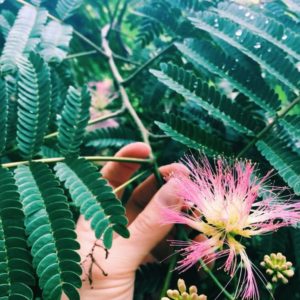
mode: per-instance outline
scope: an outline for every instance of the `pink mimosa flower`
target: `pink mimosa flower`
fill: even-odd
[[[276,193],[275,188],[266,188],[266,182],[269,178],[270,173],[260,179],[256,176],[255,166],[248,161],[237,161],[230,163],[221,158],[217,159],[214,166],[211,166],[207,158],[201,157],[202,162],[197,162],[193,159],[187,159],[187,164],[190,170],[190,177],[174,174],[173,177],[177,182],[179,196],[184,199],[184,206],[189,208],[187,213],[175,211],[170,208],[163,209],[163,222],[184,224],[204,234],[208,238],[200,242],[192,241],[174,241],[172,245],[184,247],[180,250],[183,257],[179,262],[177,269],[184,271],[202,259],[204,263],[208,263],[218,258],[225,257],[224,269],[232,278],[238,270],[242,272],[239,276],[240,280],[236,296],[245,299],[259,299],[258,288],[254,274],[255,270],[246,252],[241,240],[274,231],[282,227],[297,224],[300,220],[300,203],[281,199]]]

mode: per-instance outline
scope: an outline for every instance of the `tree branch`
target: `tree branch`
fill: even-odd
[[[148,131],[137,114],[130,101],[127,93],[122,83],[123,79],[117,67],[111,50],[107,39],[107,33],[109,29],[110,28],[106,26],[102,31],[102,45],[105,52],[108,58],[108,62],[114,79],[118,87],[121,97],[123,104],[130,114],[135,122],[141,134],[143,141],[151,147],[149,139],[149,135]],[[153,156],[151,152],[151,154],[151,159]]]

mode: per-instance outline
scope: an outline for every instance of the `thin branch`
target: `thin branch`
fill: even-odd
[[[150,65],[161,56],[167,52],[174,46],[174,42],[172,43],[162,50],[156,55],[152,58],[150,59],[141,66],[127,78],[126,79],[122,81],[122,85],[125,87],[129,85],[142,71]]]
[[[116,193],[117,193],[122,190],[133,182],[142,177],[149,171],[147,170],[145,171],[144,171],[138,174],[127,181],[113,190],[115,194]]]
[[[122,101],[124,105],[135,122],[141,134],[143,141],[151,147],[149,139],[149,136],[148,131],[137,114],[130,101],[127,93],[122,83],[123,79],[117,67],[111,50],[107,39],[107,33],[108,27],[105,27],[102,31],[102,45],[105,52],[109,59],[108,61],[114,79],[119,89],[119,92],[121,96]]]
[[[81,52],[68,55],[65,59],[72,59],[80,57],[87,56],[99,53],[95,50],[91,50],[89,51],[85,51]]]
[[[248,150],[261,138],[274,126],[279,119],[283,117],[295,106],[300,103],[300,97],[297,97],[295,100],[285,107],[282,111],[278,113],[274,119],[262,130],[256,135],[252,141],[245,146],[237,156],[237,158],[241,157],[246,154]]]
[[[125,109],[125,107],[122,107],[122,108],[116,111],[106,115],[90,120],[89,119],[88,126],[93,125],[97,123],[99,123],[106,120],[120,115],[124,113]],[[57,136],[58,135],[58,131],[51,133],[45,136],[44,139],[49,139]]]
[[[82,156],[78,158],[83,158],[90,161],[95,161],[104,162],[111,161],[125,163],[149,164],[150,164],[154,163],[152,159],[144,159],[128,157],[124,157],[104,156]],[[53,158],[50,158],[34,159],[30,161],[26,160],[27,161],[22,161],[7,163],[0,165],[4,168],[9,168],[16,167],[20,165],[25,165],[32,162],[53,163],[60,162],[66,160],[66,158],[64,157],[57,157]]]

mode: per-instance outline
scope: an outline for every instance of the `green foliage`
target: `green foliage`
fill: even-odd
[[[4,150],[6,142],[7,128],[8,107],[8,97],[6,85],[5,80],[4,82],[1,78],[0,81],[0,105],[1,109],[0,116],[0,130],[1,134],[0,139],[0,153]]]
[[[15,171],[15,176],[24,209],[26,233],[28,234],[28,243],[31,248],[31,253],[33,257],[33,265],[39,278],[39,285],[43,292],[43,299],[59,299],[63,291],[69,298],[76,299],[80,299],[77,290],[81,285],[81,268],[77,261],[81,260],[75,250],[79,250],[79,245],[76,240],[75,225],[67,201],[52,172],[46,164],[38,163],[33,163],[28,166],[19,166]]]
[[[56,7],[56,11],[60,19],[64,20],[64,19],[68,18],[82,5],[83,1],[84,0],[58,0]]]
[[[201,149],[206,155],[210,155],[223,154],[229,153],[229,146],[225,144],[222,140],[215,136],[209,133],[197,126],[177,116],[173,115],[167,115],[166,118],[166,123],[156,122],[157,125],[169,136],[173,139],[189,147],[197,150]]]
[[[247,70],[235,59],[229,56],[217,46],[207,41],[203,40],[187,39],[184,44],[177,43],[176,46],[188,59],[198,67],[207,69],[210,72],[228,80],[232,86],[238,90],[262,108],[269,112],[274,113],[278,108],[280,104],[278,97],[275,93],[260,76]],[[258,84],[261,88],[257,88]]]
[[[86,146],[90,146],[94,147],[98,150],[106,148],[113,147],[119,148],[133,142],[137,140],[136,134],[131,130],[127,128],[117,127],[106,127],[97,129],[96,129],[87,133],[84,140]]]
[[[59,147],[62,153],[67,156],[77,155],[81,144],[83,139],[85,128],[87,125],[89,119],[90,95],[86,87],[80,92],[73,87],[70,87],[68,91],[67,97],[61,117],[62,117],[59,126],[58,135],[58,139]]]
[[[280,48],[272,47],[272,44],[266,40],[245,28],[241,29],[239,25],[221,17],[215,12],[206,11],[200,13],[195,17],[190,18],[191,22],[199,29],[210,32],[210,33],[236,48],[249,57],[260,64],[267,72],[293,91],[299,91],[298,85],[300,78],[299,72],[295,66],[286,56],[284,52]]]
[[[46,20],[47,14],[45,10],[38,11],[34,8],[29,6],[24,6],[20,10],[11,30],[9,31],[0,61],[1,69],[2,72],[14,71],[16,70],[19,59],[21,59],[23,52],[28,52],[34,50],[40,35],[41,31],[41,27]]]
[[[292,187],[294,191],[297,195],[300,195],[300,158],[299,154],[295,153],[288,144],[288,140],[284,138],[277,138],[283,136],[283,133],[281,131],[277,132],[267,134],[265,138],[257,142],[257,147],[273,166],[290,187]]]
[[[29,286],[33,285],[35,280],[33,274],[33,269],[31,263],[31,258],[27,246],[24,225],[24,215],[14,179],[12,173],[6,169],[0,167],[0,258],[1,256],[0,273],[1,280],[0,291],[1,299],[12,299],[19,295],[20,299],[32,299],[33,294]]]
[[[76,160],[67,160],[66,162],[58,163],[55,168],[57,175],[61,181],[63,181],[71,196],[76,206],[80,208],[80,213],[84,216],[86,220],[91,220],[91,226],[95,233],[96,239],[103,238],[103,242],[106,248],[110,248],[112,245],[113,233],[114,230],[124,237],[128,237],[129,233],[126,227],[128,221],[126,217],[124,216],[125,210],[118,199],[117,200],[114,194],[112,188],[108,185],[106,179],[100,178],[96,167],[91,163],[83,159],[78,159]]]
[[[162,82],[170,88],[180,94],[188,100],[193,101],[207,111],[211,115],[227,124],[242,134],[253,135],[253,129],[255,129],[255,122],[249,114],[240,106],[236,103],[233,102],[225,96],[221,94],[212,86],[196,77],[193,73],[182,68],[178,68],[176,65],[168,64],[161,64],[161,71],[151,70],[151,73],[157,77]]]
[[[71,26],[62,24],[55,21],[50,21],[45,27],[42,33],[40,45],[40,50],[39,48],[40,53],[44,58],[48,62],[60,62],[66,58],[69,47],[70,41],[72,37],[72,32],[73,30]]]
[[[38,54],[31,53],[28,59],[24,57],[18,64],[19,73],[18,82],[18,115],[17,134],[18,146],[22,154],[26,158],[30,158],[38,152],[43,142],[43,139],[46,132],[50,113],[51,98],[50,73],[48,66]]]

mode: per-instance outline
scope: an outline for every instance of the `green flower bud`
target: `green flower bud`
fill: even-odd
[[[177,283],[178,290],[173,290],[169,289],[167,292],[167,296],[169,297],[164,297],[160,299],[163,300],[171,300],[169,299],[176,300],[207,300],[207,298],[204,294],[198,295],[198,291],[196,286],[193,285],[189,287],[188,291],[187,293],[187,288],[184,280],[183,279],[179,279]]]
[[[265,273],[271,276],[271,281],[275,283],[279,282],[279,281],[284,284],[288,284],[288,278],[291,278],[294,274],[293,266],[291,262],[287,261],[285,256],[281,253],[280,252],[276,254],[272,253],[264,256],[264,260],[260,263],[261,266],[266,269]]]

